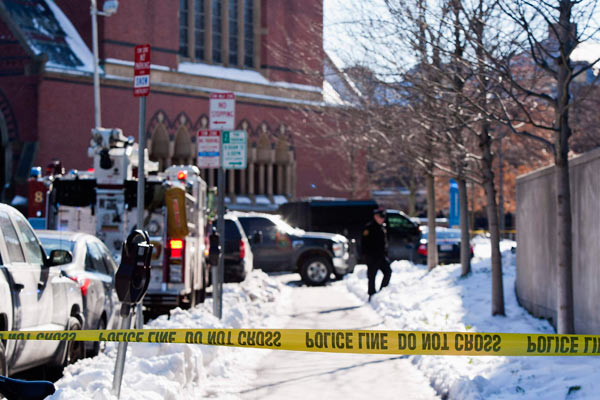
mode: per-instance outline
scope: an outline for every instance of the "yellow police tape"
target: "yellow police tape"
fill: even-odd
[[[503,333],[402,331],[350,330],[260,329],[139,329],[137,330],[88,330],[66,331],[0,331],[0,340],[42,340],[97,341],[198,344],[282,350],[344,353],[427,355],[509,356],[600,356],[600,335],[570,335]]]

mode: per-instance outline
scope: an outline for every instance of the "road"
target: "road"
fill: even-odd
[[[395,355],[387,355],[316,353],[287,351],[273,351],[262,361],[257,370],[257,380],[240,394],[243,399],[284,399],[288,400],[301,399],[357,399],[374,398],[378,400],[387,399],[409,398],[414,400],[439,398],[429,384],[429,382],[405,356]],[[344,282],[334,282],[324,287],[313,287],[299,286],[298,275],[290,274],[275,277],[294,287],[292,291],[293,311],[286,328],[325,329],[377,329],[382,321],[368,304],[363,303],[344,289]]]

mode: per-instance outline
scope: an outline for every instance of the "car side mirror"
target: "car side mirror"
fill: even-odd
[[[263,235],[262,231],[255,231],[252,236],[251,238],[251,242],[254,244],[258,244],[262,243],[263,239]]]
[[[208,261],[211,266],[217,266],[219,261],[220,251],[219,238],[219,234],[216,232],[212,232],[209,237],[209,250]]]
[[[50,259],[50,266],[54,266],[67,264],[72,262],[73,258],[72,254],[70,251],[61,249],[56,249],[51,251],[49,259]]]

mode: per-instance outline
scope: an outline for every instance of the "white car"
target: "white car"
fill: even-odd
[[[84,329],[118,329],[120,325],[119,308],[120,304],[114,288],[115,282],[115,274],[117,267],[107,247],[97,238],[89,234],[78,232],[41,230],[36,232],[46,252],[49,253],[54,250],[60,249],[68,251],[72,254],[72,261],[60,266],[61,270],[70,278],[79,284],[83,300],[83,312],[85,319]],[[86,342],[86,355],[96,356],[102,348],[101,342]]]
[[[84,323],[82,300],[80,288],[74,281],[66,277],[56,265],[61,264],[70,254],[63,250],[55,250],[47,257],[35,233],[28,222],[19,211],[5,204],[0,205],[0,331],[46,331],[81,330]],[[34,367],[43,365],[60,368],[83,357],[83,342],[68,341],[7,340],[0,342],[0,374],[5,376]]]

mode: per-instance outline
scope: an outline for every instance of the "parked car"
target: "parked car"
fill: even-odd
[[[0,203],[0,299],[0,330],[27,331],[47,331],[80,330],[84,324],[83,306],[81,292],[77,284],[67,277],[57,265],[69,259],[69,252],[62,250],[53,250],[48,258],[42,247],[36,234],[22,214],[14,208]],[[10,375],[36,366],[62,367],[83,357],[84,348],[83,342],[65,341],[8,340],[4,342],[0,341],[0,375]]]
[[[249,241],[237,217],[233,213],[228,213],[224,215],[225,227],[225,238],[224,261],[224,276],[225,282],[240,282],[244,280],[249,272],[253,269],[253,255]],[[215,221],[212,226],[216,229],[218,223]]]
[[[37,234],[46,252],[58,249],[69,251],[72,255],[70,262],[60,266],[61,270],[70,278],[78,283],[83,300],[83,311],[85,318],[84,329],[95,329],[118,328],[119,311],[118,302],[114,288],[115,280],[115,274],[117,267],[107,247],[96,237],[86,233],[62,231],[38,230]],[[100,342],[86,342],[86,355],[93,356],[98,354],[101,348]]]
[[[280,216],[260,213],[241,213],[235,212],[250,242],[254,256],[254,268],[259,268],[267,272],[282,271],[299,272],[304,282],[309,285],[322,285],[330,279],[332,273],[340,278],[345,274],[353,272],[356,260],[349,252],[349,243],[347,238],[338,234],[315,232],[307,232],[289,225]]]
[[[439,263],[444,264],[456,263],[460,262],[461,233],[460,229],[440,227],[436,227],[436,241],[438,249],[438,257]],[[428,229],[424,227],[421,227],[421,237],[420,244],[417,250],[417,254],[415,262],[421,264],[427,264],[427,258]],[[473,257],[473,247],[470,245],[470,257]]]

